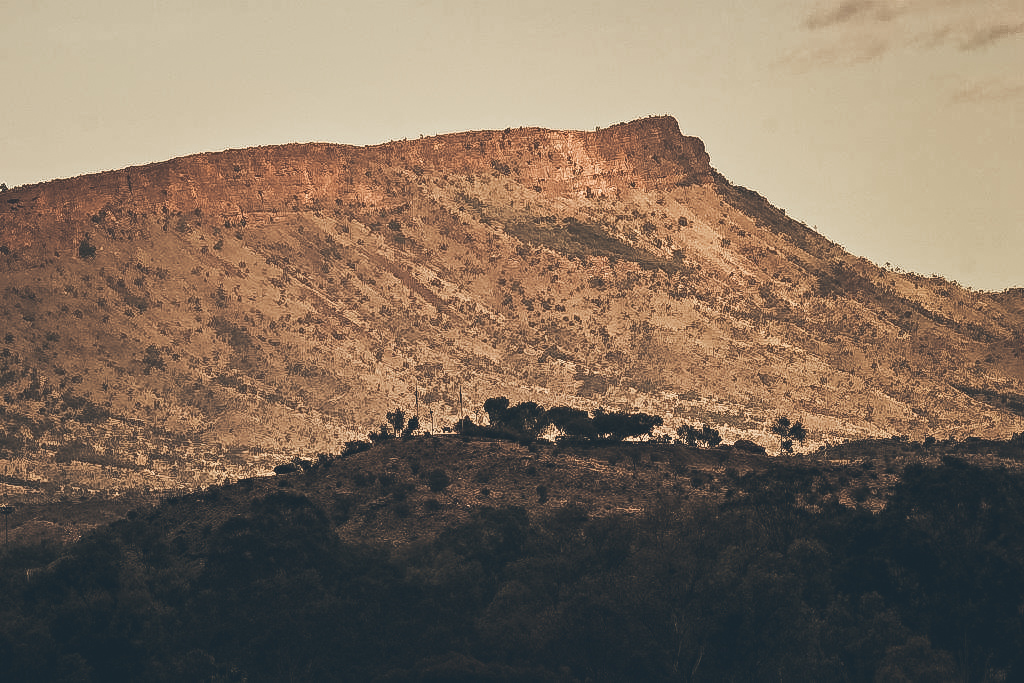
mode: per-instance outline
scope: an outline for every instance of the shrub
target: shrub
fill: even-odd
[[[372,444],[366,441],[360,440],[355,440],[346,442],[342,455],[347,456],[353,455],[360,452],[365,451],[371,448]]]
[[[538,502],[542,504],[548,501],[548,490],[545,485],[541,484],[536,487],[536,491],[538,495]]]
[[[80,243],[78,249],[79,258],[94,258],[97,250],[95,246],[90,243],[89,237],[87,234]]]
[[[431,491],[437,493],[445,490],[452,483],[450,477],[441,469],[435,469],[427,474],[427,483]]]

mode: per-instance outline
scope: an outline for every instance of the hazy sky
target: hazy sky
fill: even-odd
[[[998,289],[1024,284],[1024,0],[781,0],[690,2],[684,0],[363,2],[274,0],[6,0],[0,19],[0,181],[12,186],[160,160],[201,151],[305,140],[364,144],[462,130],[524,126],[590,129],[653,114],[673,114],[684,133],[704,139],[714,166],[734,182],[748,186],[856,254],[925,274],[937,273],[977,288]]]

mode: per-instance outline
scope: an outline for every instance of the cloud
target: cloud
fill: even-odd
[[[1024,22],[1014,24],[1002,23],[995,24],[973,31],[962,40],[960,46],[962,50],[969,51],[983,48],[1002,39],[1018,35],[1024,33]]]
[[[877,58],[888,52],[904,48],[935,49],[954,47],[964,52],[983,50],[996,43],[1024,35],[1024,4],[1017,0],[830,0],[819,4],[805,15],[801,25],[806,32],[807,43],[780,61],[803,68],[818,65],[840,64],[849,65]]]
[[[835,6],[827,9],[819,9],[806,18],[804,25],[808,28],[814,30],[844,23],[861,18],[877,10],[879,3],[875,0],[844,0]]]
[[[834,44],[807,46],[790,52],[779,60],[776,64],[789,67],[801,71],[806,71],[823,65],[836,64],[851,66],[871,61],[885,54],[890,48],[890,44],[880,37],[862,36],[842,44]]]
[[[969,104],[987,102],[1001,102],[1024,97],[1024,83],[1015,83],[996,81],[984,83],[977,83],[966,86],[952,94],[949,101],[954,104]]]

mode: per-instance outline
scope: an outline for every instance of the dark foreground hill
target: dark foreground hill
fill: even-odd
[[[728,448],[705,450],[663,443],[569,448],[450,438],[420,438],[385,445],[284,476],[248,480],[169,500],[94,531],[72,547],[18,545],[3,553],[0,654],[6,680],[519,680],[523,681],[814,680],[1020,680],[1024,673],[1024,486],[1022,441],[921,443],[890,440],[845,445],[840,451],[784,460]]]

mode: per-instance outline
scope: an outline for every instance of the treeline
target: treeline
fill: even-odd
[[[547,432],[552,434],[556,441],[563,443],[613,443],[631,439],[653,438],[653,430],[664,425],[663,417],[642,412],[610,411],[599,409],[593,412],[568,406],[557,406],[545,408],[532,400],[513,404],[505,396],[486,399],[482,406],[488,418],[488,424],[477,424],[467,415],[455,423],[454,431],[462,435],[515,441],[525,444],[531,443]],[[408,438],[421,429],[418,415],[407,419],[404,412],[399,408],[387,413],[386,420],[368,434],[368,441],[356,441],[348,443],[346,452],[350,454],[364,450],[372,444],[395,438]],[[711,448],[723,443],[718,430],[707,425],[697,426],[683,425],[676,430],[677,439],[687,445]],[[806,432],[798,422],[791,435],[803,442]],[[659,438],[662,442],[672,441],[670,434],[662,434]],[[775,422],[790,427],[789,419],[781,418]],[[787,440],[788,450],[792,451],[792,440]],[[776,434],[790,435],[776,430]]]
[[[489,425],[485,427],[472,424],[469,418],[464,418],[458,425],[459,431],[466,434],[515,439],[528,442],[534,440],[550,426],[557,430],[559,440],[574,442],[598,441],[617,442],[630,438],[649,437],[654,429],[664,424],[661,417],[641,412],[607,411],[600,409],[591,414],[587,411],[566,406],[557,406],[546,409],[531,400],[512,405],[506,397],[497,397],[485,400],[483,407],[488,417]]]
[[[573,503],[532,519],[522,507],[480,508],[430,540],[391,548],[339,541],[328,512],[297,490],[284,489],[230,502],[230,514],[211,514],[219,498],[180,498],[95,532],[59,558],[44,549],[8,551],[0,567],[0,655],[5,681],[65,680],[688,681],[754,680],[903,681],[1007,681],[1024,679],[1024,475],[977,467],[949,458],[939,467],[908,466],[886,509],[878,514],[832,505],[813,513],[793,501],[820,480],[825,470],[775,460],[764,473],[741,476],[747,495],[719,505],[653,497],[640,515],[598,515]]]

